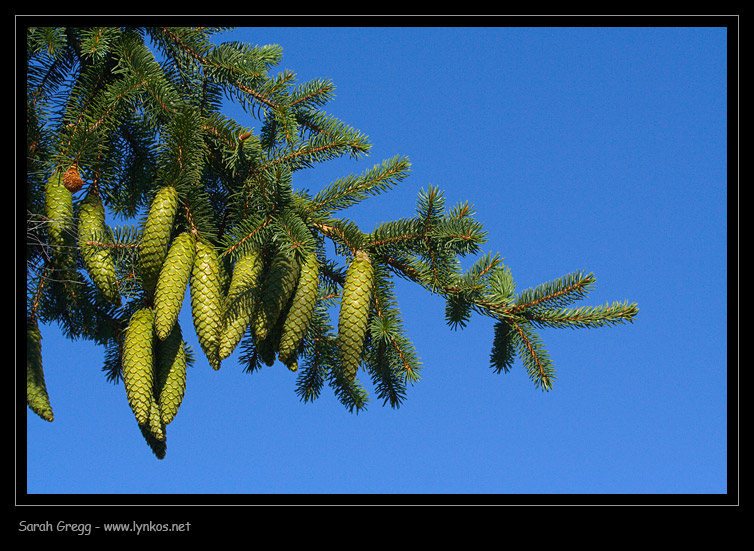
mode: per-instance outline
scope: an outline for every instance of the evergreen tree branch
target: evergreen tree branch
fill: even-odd
[[[480,254],[487,235],[468,203],[459,203],[446,212],[444,194],[433,185],[419,191],[413,216],[383,222],[366,234],[348,216],[334,215],[393,188],[409,174],[409,160],[398,155],[360,173],[337,179],[313,194],[292,187],[295,172],[335,158],[365,156],[370,148],[367,136],[322,110],[333,97],[334,85],[323,78],[296,85],[293,72],[268,73],[282,58],[282,49],[275,45],[259,47],[232,42],[213,45],[208,38],[222,28],[161,27],[157,28],[86,27],[82,28],[30,28],[27,34],[27,317],[35,321],[57,323],[66,337],[90,339],[106,346],[105,375],[115,382],[121,375],[124,329],[136,310],[155,304],[135,269],[144,227],[99,228],[77,243],[78,182],[60,180],[64,193],[46,185],[49,175],[73,167],[90,192],[95,190],[110,213],[119,217],[146,216],[159,187],[174,186],[179,200],[165,240],[187,230],[216,246],[223,263],[213,276],[227,289],[227,270],[245,253],[255,248],[268,263],[269,253],[316,254],[319,267],[314,310],[299,347],[282,359],[292,371],[299,367],[296,392],[305,403],[318,397],[326,383],[349,410],[361,412],[369,402],[365,388],[345,377],[340,337],[332,326],[329,311],[339,306],[348,271],[325,254],[332,243],[336,256],[351,258],[364,251],[372,258],[371,302],[360,358],[382,403],[397,407],[404,402],[408,384],[420,379],[421,362],[405,331],[392,280],[398,276],[445,300],[445,318],[451,329],[465,328],[475,314],[495,320],[490,365],[497,373],[510,371],[517,356],[536,387],[550,391],[556,374],[537,328],[596,328],[632,322],[638,313],[636,304],[620,303],[574,308],[570,305],[586,296],[596,282],[593,275],[578,271],[516,294],[513,276],[497,254]],[[78,247],[109,250],[118,286],[120,306],[106,301]],[[249,330],[241,340],[241,363],[249,373],[275,362],[276,336],[260,340]],[[259,133],[221,114],[224,97],[236,102],[261,123]],[[163,455],[164,448],[142,423],[145,438]],[[461,259],[477,255],[469,269],[461,270]],[[288,314],[285,306],[275,328],[280,331]],[[184,346],[185,355],[193,362],[190,347]],[[154,47],[163,55],[158,63]]]
[[[537,334],[526,324],[522,323],[513,322],[511,334],[514,336],[514,342],[527,373],[536,386],[545,391],[551,390],[553,385],[553,380],[556,378],[550,358]]]
[[[632,321],[638,313],[638,308],[636,304],[614,302],[603,306],[589,306],[573,309],[559,309],[538,311],[521,315],[534,325],[542,327],[565,328],[594,328],[612,326]]]
[[[300,365],[300,372],[296,384],[296,392],[302,401],[307,402],[312,401],[319,397],[327,379],[327,375],[337,361],[337,349],[335,343],[334,330],[330,324],[325,304],[319,302],[315,308],[311,325],[304,342],[304,359],[303,366]]]
[[[516,350],[515,346],[516,342],[515,329],[513,325],[509,323],[501,321],[496,321],[494,327],[493,345],[490,356],[490,364],[497,374],[503,371],[507,374],[512,367],[516,356]]]
[[[574,272],[556,280],[542,284],[532,289],[528,289],[520,293],[516,299],[516,305],[510,312],[514,314],[527,310],[557,307],[562,307],[582,298],[593,288],[595,280],[594,275],[581,272]]]
[[[322,79],[315,79],[304,84],[291,91],[289,105],[298,109],[314,110],[323,106],[332,99],[335,88],[334,84],[330,80]]]
[[[349,176],[335,181],[324,188],[311,199],[306,207],[306,211],[328,214],[354,205],[370,196],[375,196],[390,189],[407,176],[410,164],[406,158],[396,156],[386,160],[381,165],[377,165],[358,176]]]
[[[278,109],[280,104],[274,99],[275,95],[259,85],[267,83],[265,66],[277,62],[274,52],[280,53],[280,48],[269,47],[265,50],[244,47],[236,43],[229,43],[212,48],[205,42],[191,44],[186,38],[190,36],[186,31],[176,28],[160,28],[158,35],[163,34],[161,42],[171,45],[173,52],[179,51],[190,57],[214,78],[239,91],[265,107]]]
[[[414,347],[405,334],[401,317],[397,304],[397,299],[394,293],[394,286],[387,272],[383,267],[378,265],[375,269],[375,291],[373,296],[374,314],[370,328],[371,340],[378,345],[379,350],[378,359],[382,362],[385,358],[386,350],[393,352],[398,362],[399,372],[404,381],[417,382],[420,378],[421,366]],[[386,388],[394,389],[400,384],[390,383]],[[383,376],[391,374],[391,370],[381,372]],[[397,403],[391,400],[395,407]]]

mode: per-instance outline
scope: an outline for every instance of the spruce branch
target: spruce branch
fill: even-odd
[[[554,372],[552,363],[546,350],[538,335],[531,328],[528,324],[523,323],[513,322],[511,334],[519,355],[530,379],[534,382],[535,386],[540,388],[544,391],[548,391],[552,389],[553,381],[556,377]]]
[[[369,197],[380,194],[392,188],[409,174],[410,162],[404,157],[396,156],[382,162],[358,176],[349,176],[336,180],[318,192],[305,208],[309,212],[327,215],[339,210],[351,207]]]
[[[568,274],[556,280],[541,284],[534,288],[523,291],[516,297],[516,305],[510,312],[514,314],[525,311],[539,310],[543,308],[558,308],[563,307],[583,298],[594,287],[595,279],[594,275],[590,273],[585,275],[582,271]]]
[[[371,342],[377,345],[379,352],[374,359],[379,360],[379,381],[385,376],[400,375],[401,382],[390,382],[385,389],[394,389],[401,386],[407,381],[413,383],[420,379],[421,364],[413,345],[406,335],[398,305],[398,301],[394,291],[394,285],[389,276],[388,270],[378,264],[375,268],[375,291],[373,297],[373,307],[374,315],[371,320],[370,329]],[[396,407],[398,403],[391,399],[391,403]],[[393,361],[386,364],[386,359]],[[388,370],[387,365],[393,365]]]
[[[113,45],[122,35],[122,29],[115,27],[96,27],[94,28],[85,28],[81,30],[80,50],[82,58],[89,58],[96,62],[102,60],[107,57]]]
[[[65,86],[77,63],[77,57],[74,50],[69,46],[65,28],[43,27],[32,27],[28,29],[27,40],[27,94],[28,104],[34,108],[49,101],[56,96],[61,87]]]
[[[304,362],[299,367],[299,375],[296,382],[296,393],[303,402],[310,402],[319,397],[330,372],[337,363],[337,348],[335,342],[335,333],[330,321],[327,310],[328,305],[319,301],[314,310],[311,326],[304,340]]]
[[[579,308],[545,310],[532,313],[526,313],[522,316],[534,325],[541,327],[568,328],[595,328],[611,326],[633,321],[638,312],[637,304],[625,302],[614,302],[603,306],[587,306]]]
[[[328,373],[327,381],[332,389],[335,396],[350,412],[357,413],[366,410],[369,399],[368,393],[358,380],[348,381],[342,373],[338,370],[330,370]]]
[[[496,321],[494,327],[493,345],[490,355],[490,364],[496,373],[509,372],[513,366],[516,356],[516,349],[515,345],[516,341],[515,330],[513,324],[502,321]]]
[[[120,376],[124,330],[136,310],[153,305],[154,294],[145,290],[137,269],[143,226],[106,227],[77,241],[78,185],[64,185],[60,195],[45,187],[50,175],[60,176],[72,165],[110,213],[125,219],[145,216],[158,189],[169,185],[177,191],[177,210],[168,227],[166,241],[186,230],[214,246],[221,260],[213,281],[227,293],[229,270],[249,251],[260,251],[259,273],[267,277],[273,252],[300,257],[317,255],[317,281],[308,280],[307,302],[315,308],[298,348],[290,347],[281,360],[297,375],[296,392],[304,403],[317,399],[327,384],[345,407],[358,413],[368,406],[368,393],[353,375],[355,354],[342,358],[342,343],[330,317],[333,309],[341,306],[351,261],[369,255],[370,275],[361,296],[369,296],[358,316],[366,325],[366,335],[358,335],[359,359],[383,405],[401,406],[411,385],[419,380],[423,366],[404,326],[393,281],[399,277],[445,302],[445,321],[454,330],[467,328],[474,315],[490,318],[495,325],[489,364],[496,373],[509,372],[518,358],[537,389],[552,390],[556,372],[537,330],[547,328],[597,328],[632,322],[639,312],[636,304],[621,301],[599,306],[572,307],[595,287],[594,274],[577,271],[518,293],[511,273],[498,254],[481,251],[488,235],[467,201],[447,209],[444,193],[433,184],[419,191],[412,216],[383,221],[367,234],[345,212],[368,199],[390,191],[408,176],[411,165],[406,157],[396,155],[359,173],[341,177],[310,193],[293,186],[297,172],[331,160],[366,156],[371,146],[366,135],[323,110],[336,90],[331,81],[319,78],[297,85],[293,71],[268,74],[282,60],[282,49],[275,45],[257,47],[232,41],[214,45],[209,38],[223,28],[162,27],[154,28],[94,27],[89,28],[30,28],[27,34],[27,317],[33,321],[57,323],[67,337],[90,339],[106,347],[105,376],[115,382]],[[249,373],[275,363],[277,341],[293,299],[287,297],[274,327],[262,338],[249,328],[240,340],[240,363]],[[112,252],[121,305],[106,302],[86,270],[79,246],[94,251]],[[225,97],[258,120],[257,131],[220,113]],[[165,451],[144,424],[139,426],[157,454]],[[56,198],[62,201],[57,215],[48,214],[46,209]],[[470,257],[470,267],[462,269],[462,259]],[[190,346],[183,349],[193,363]],[[223,315],[235,312],[227,304]]]
[[[406,386],[403,380],[400,376],[401,371],[399,367],[401,362],[396,356],[395,351],[381,341],[376,348],[372,348],[368,362],[371,367],[372,381],[378,397],[383,399],[383,405],[389,403],[391,407],[398,408],[406,398]]]
[[[305,110],[310,113],[322,107],[332,100],[335,87],[333,83],[327,79],[315,79],[297,87],[290,92],[290,96],[289,105],[296,108],[298,111]]]
[[[108,92],[109,96],[118,100],[118,102],[110,101],[113,106],[136,91],[147,112],[152,113],[159,120],[166,120],[174,113],[177,106],[180,102],[178,95],[170,82],[166,79],[164,71],[151,52],[142,41],[127,32],[119,42],[115,53],[118,58],[118,64],[113,68],[112,73],[123,77],[115,82],[120,83],[117,88]]]
[[[280,216],[274,219],[270,226],[270,233],[272,241],[276,243],[278,247],[291,250],[299,259],[303,257],[306,252],[313,252],[316,247],[313,237],[309,228],[299,216],[292,209],[288,209],[282,212]]]
[[[236,225],[225,232],[220,244],[222,250],[221,257],[226,256],[230,256],[234,261],[241,257],[250,249],[261,249],[266,241],[266,234],[264,230],[275,220],[272,216],[268,216],[263,219],[255,217],[251,217],[243,219]]]
[[[311,168],[315,164],[338,158],[348,154],[352,157],[357,157],[364,153],[368,147],[365,137],[357,133],[347,133],[336,136],[318,134],[302,141],[289,142],[281,151],[274,150],[273,154],[264,161],[260,168],[262,170],[274,167],[280,164],[287,166],[291,171],[300,170],[304,168]]]

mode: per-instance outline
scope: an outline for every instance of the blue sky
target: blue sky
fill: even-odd
[[[432,184],[443,189],[448,205],[469,200],[490,236],[485,250],[500,253],[521,290],[581,269],[596,274],[596,288],[579,305],[598,305],[620,300],[639,303],[636,323],[595,330],[545,330],[540,333],[558,372],[555,388],[549,394],[534,388],[519,361],[509,374],[495,374],[489,367],[493,321],[476,316],[464,331],[453,331],[443,322],[444,302],[400,280],[396,288],[405,326],[423,362],[422,379],[397,411],[373,398],[366,412],[351,415],[327,389],[315,403],[302,403],[294,392],[296,376],[279,364],[250,375],[243,373],[235,354],[215,373],[200,353],[187,305],[180,314],[185,337],[198,353],[182,407],[168,430],[168,456],[158,462],[144,442],[120,386],[107,383],[100,371],[105,351],[86,342],[67,342],[53,326],[43,326],[43,360],[56,420],[48,424],[26,410],[26,482],[28,494],[474,494],[574,494],[723,494],[736,489],[728,486],[728,381],[738,370],[728,371],[727,142],[727,36],[725,28],[317,28],[240,28],[217,39],[283,46],[281,69],[291,69],[301,82],[322,76],[336,83],[336,98],[324,109],[368,135],[373,148],[368,159],[335,161],[298,174],[293,185],[314,191],[338,177],[362,171],[398,153],[410,157],[413,172],[396,190],[353,207],[347,214],[367,232],[379,221],[412,215],[418,190]],[[226,111],[248,126],[261,127],[235,107]]]

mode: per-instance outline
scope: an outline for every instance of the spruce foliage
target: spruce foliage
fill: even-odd
[[[423,367],[404,327],[394,287],[396,277],[411,281],[445,302],[445,318],[451,329],[464,329],[475,314],[495,319],[490,364],[496,372],[509,372],[518,357],[536,388],[551,390],[557,375],[537,330],[548,328],[595,328],[633,321],[639,310],[635,304],[617,303],[595,307],[572,307],[594,287],[594,275],[577,272],[520,292],[499,255],[482,251],[487,235],[467,202],[447,208],[442,190],[431,186],[418,194],[414,216],[381,222],[372,232],[365,232],[347,216],[348,209],[376,195],[389,192],[409,175],[410,161],[402,155],[388,159],[357,175],[345,175],[313,193],[295,187],[296,173],[332,159],[365,157],[371,148],[367,136],[324,111],[336,88],[324,78],[298,84],[290,71],[270,74],[283,57],[281,48],[215,40],[222,27],[27,28],[26,156],[27,160],[27,328],[56,322],[68,337],[94,340],[106,348],[104,371],[109,381],[122,379],[124,342],[133,315],[155,309],[155,286],[166,261],[167,251],[178,235],[191,235],[212,269],[195,268],[192,277],[194,319],[208,364],[220,369],[218,329],[245,304],[227,299],[234,268],[252,253],[259,259],[259,270],[249,280],[267,283],[258,291],[275,297],[247,312],[239,343],[241,367],[249,373],[275,363],[287,315],[302,316],[296,285],[301,264],[316,258],[316,292],[307,290],[306,326],[280,358],[296,375],[295,391],[304,402],[316,399],[327,385],[350,412],[365,409],[369,397],[358,378],[368,378],[381,402],[398,408]],[[338,333],[355,320],[334,320],[355,258],[370,258],[369,286],[356,293],[369,303],[358,311],[360,349],[351,354],[346,374]],[[165,457],[165,423],[142,407],[138,426],[157,457]],[[103,204],[108,221],[98,219],[100,238],[76,239],[87,196]],[[29,405],[35,411],[44,382],[38,336],[31,359]],[[221,110],[226,97],[259,122],[255,130],[225,116]],[[98,250],[108,262],[108,294],[91,272]],[[63,186],[63,175],[70,169],[83,180],[83,188]],[[155,350],[142,357],[157,358],[169,325],[151,340]],[[188,366],[199,360],[184,342],[179,355]],[[180,294],[187,283],[183,280],[161,282]],[[154,387],[152,409],[159,410],[160,388]],[[159,236],[153,233],[155,209],[159,210]],[[190,392],[190,374],[176,393]],[[470,268],[461,269],[461,258],[473,258]],[[171,420],[181,400],[172,398]],[[327,258],[327,245],[334,245],[335,258]],[[141,334],[140,347],[150,342],[149,334]],[[157,205],[168,189],[170,202]]]

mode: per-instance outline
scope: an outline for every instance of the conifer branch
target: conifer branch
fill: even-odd
[[[392,349],[400,363],[400,371],[405,379],[414,382],[420,379],[419,374],[421,367],[412,343],[406,337],[394,292],[394,287],[385,270],[378,266],[375,270],[375,283],[376,291],[372,297],[375,316],[371,328],[372,340],[378,344],[380,359],[384,360],[386,346]],[[395,385],[390,385],[391,389]]]
[[[584,298],[596,283],[593,273],[575,272],[516,294],[513,276],[497,254],[481,253],[488,236],[468,203],[460,202],[446,212],[444,194],[433,185],[419,191],[413,216],[381,222],[368,234],[341,212],[388,191],[409,176],[410,162],[397,155],[358,174],[337,178],[313,194],[293,188],[296,172],[336,158],[364,156],[371,149],[367,136],[322,110],[333,97],[334,84],[321,78],[296,86],[294,72],[267,73],[283,58],[280,46],[257,47],[233,42],[213,45],[208,38],[220,28],[163,27],[142,29],[103,27],[98,28],[31,28],[27,34],[27,317],[34,321],[58,323],[66,337],[90,339],[106,347],[105,372],[108,380],[118,381],[122,369],[124,330],[137,310],[156,307],[156,289],[137,265],[144,259],[144,226],[114,228],[98,226],[78,237],[81,199],[73,199],[85,178],[113,215],[146,219],[159,189],[170,188],[175,195],[163,221],[151,273],[166,273],[161,248],[186,231],[209,242],[221,261],[195,281],[211,278],[211,286],[195,304],[219,303],[230,283],[225,270],[237,268],[247,253],[260,254],[247,266],[248,285],[265,285],[267,298],[283,305],[263,330],[249,324],[236,333],[243,368],[249,373],[275,362],[280,335],[289,315],[302,327],[278,360],[298,373],[295,391],[304,403],[318,398],[326,383],[345,407],[358,413],[366,408],[369,396],[353,374],[364,367],[382,403],[397,407],[404,401],[408,384],[418,381],[423,367],[404,327],[393,284],[396,275],[445,301],[445,320],[452,329],[466,329],[474,315],[490,317],[495,325],[489,364],[497,373],[509,371],[518,357],[536,388],[552,390],[556,370],[536,330],[543,328],[598,328],[634,321],[639,307],[627,302],[575,308],[571,304]],[[213,367],[212,329],[231,315],[259,316],[258,306],[248,302],[208,309],[210,319],[195,320],[195,328],[202,327],[202,348]],[[258,134],[221,113],[223,96],[234,101],[260,122]],[[296,262],[316,256],[316,270],[308,263],[310,278],[291,279],[302,264],[283,271],[271,269],[271,257],[282,253]],[[164,454],[164,444],[141,422],[139,426],[155,453]],[[181,299],[185,290],[182,272],[166,285]],[[72,164],[84,176],[75,183],[60,176]],[[345,314],[336,331],[331,325],[330,310],[339,306]],[[348,270],[326,254],[328,244],[347,261]],[[461,259],[473,255],[473,265],[462,271]],[[159,64],[150,46],[155,45],[166,61]],[[190,347],[183,345],[187,360],[193,362]],[[176,248],[179,261],[186,242]]]
[[[324,188],[312,199],[308,203],[306,207],[307,212],[330,213],[353,206],[368,197],[377,195],[390,189],[407,176],[410,164],[406,158],[397,156],[382,162],[379,166],[375,165],[372,169],[366,171],[359,176],[351,176],[337,180]]]
[[[602,306],[587,306],[575,309],[563,309],[539,311],[532,313],[527,313],[522,316],[535,325],[543,327],[566,328],[594,328],[612,326],[632,321],[638,313],[638,307],[634,304],[616,302]]]
[[[224,245],[223,250],[220,256],[232,255],[236,255],[236,253],[245,251],[249,243],[256,239],[264,229],[273,222],[274,218],[270,215],[260,222],[252,221],[245,221],[242,226],[237,228],[224,239]]]
[[[583,272],[574,272],[554,281],[542,284],[533,289],[529,289],[520,293],[516,300],[516,306],[511,309],[511,313],[515,314],[525,310],[530,310],[543,307],[562,307],[584,297],[593,287],[595,280],[594,274],[583,275]]]
[[[519,355],[530,378],[534,382],[535,386],[548,391],[552,389],[553,381],[556,378],[553,371],[551,361],[538,336],[524,324],[513,322],[512,327],[516,336],[515,341],[518,347]]]
[[[303,107],[316,108],[322,106],[332,99],[332,93],[335,88],[332,82],[328,80],[317,79],[307,83],[291,92],[290,107]]]
[[[329,324],[329,318],[324,305],[320,303],[315,308],[311,328],[307,335],[305,342],[305,360],[296,384],[296,392],[302,401],[307,402],[312,401],[320,395],[328,374],[336,360],[337,353],[332,333],[333,329]]]

